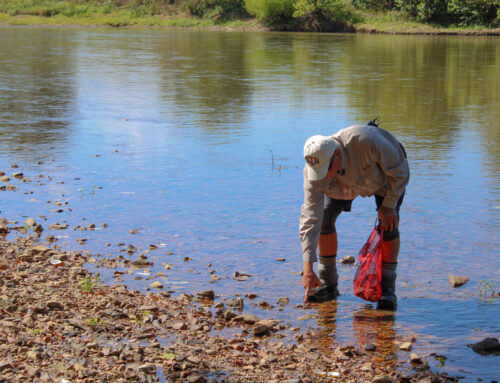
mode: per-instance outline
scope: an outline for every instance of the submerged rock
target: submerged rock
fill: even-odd
[[[488,337],[472,345],[470,345],[474,351],[482,355],[492,354],[492,353],[496,354],[500,354],[500,344],[498,338]]]

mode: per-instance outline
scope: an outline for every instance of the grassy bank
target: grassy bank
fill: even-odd
[[[72,26],[95,27],[99,26],[120,27],[165,27],[199,29],[244,30],[250,31],[263,30],[318,31],[312,26],[306,23],[295,23],[265,20],[261,17],[255,17],[247,12],[243,1],[239,1],[241,9],[234,9],[234,0],[225,4],[232,4],[232,8],[225,9],[208,1],[169,0],[165,1],[155,0],[116,0],[105,2],[82,1],[82,0],[43,1],[25,0],[0,0],[0,25],[21,26]],[[348,19],[334,20],[330,27],[319,31],[328,31],[374,33],[409,34],[458,34],[481,35],[500,35],[500,28],[482,25],[470,26],[447,26],[413,21],[406,12],[391,10],[373,10],[351,7],[348,14],[344,13]]]

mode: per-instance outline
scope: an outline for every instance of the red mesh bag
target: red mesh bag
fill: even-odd
[[[371,302],[376,302],[382,297],[382,288],[381,284],[382,278],[382,227],[379,235],[376,226],[372,231],[368,239],[359,252],[358,257],[359,265],[354,278],[353,285],[354,295]]]

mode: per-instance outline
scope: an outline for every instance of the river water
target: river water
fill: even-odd
[[[169,291],[192,293],[212,288],[223,299],[251,293],[259,295],[254,301],[245,298],[245,310],[261,317],[278,319],[312,333],[324,353],[341,344],[375,343],[380,352],[376,361],[407,368],[408,353],[399,351],[398,343],[412,336],[417,339],[412,351],[427,357],[432,369],[463,377],[462,381],[494,380],[500,378],[500,356],[478,356],[466,345],[500,333],[500,301],[485,299],[491,287],[499,291],[500,208],[500,38],[304,34],[154,30],[0,28],[0,169],[9,175],[19,169],[33,182],[10,181],[20,190],[0,192],[1,217],[21,222],[31,215],[46,228],[54,222],[70,224],[68,231],[43,231],[58,236],[61,248],[86,251],[109,258],[123,255],[121,243],[135,245],[144,254],[155,264],[148,269],[122,275],[123,282],[133,289],[146,290],[151,282],[160,280]],[[366,122],[378,116],[382,127],[394,133],[407,149],[412,175],[401,213],[401,248],[397,286],[400,307],[394,315],[378,312],[351,294],[355,266],[339,265],[341,295],[337,302],[306,309],[300,306],[303,295],[298,220],[302,199],[303,142],[312,134],[330,134],[349,125]],[[356,255],[369,233],[376,217],[374,198],[357,198],[350,213],[339,216],[339,256]],[[448,275],[467,275],[471,281],[459,289],[450,288]],[[106,283],[115,283],[112,269],[96,268]],[[245,282],[234,279],[235,271],[252,275]],[[94,222],[98,230],[71,230]],[[275,301],[288,296],[290,303],[282,307]],[[260,307],[263,300],[273,308]],[[76,239],[87,238],[83,246]]]

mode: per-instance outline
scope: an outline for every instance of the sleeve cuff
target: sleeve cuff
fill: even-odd
[[[393,209],[395,209],[397,204],[398,198],[391,196],[386,195],[383,201],[382,206]]]
[[[303,262],[317,262],[317,256],[315,252],[307,252],[303,253]]]

